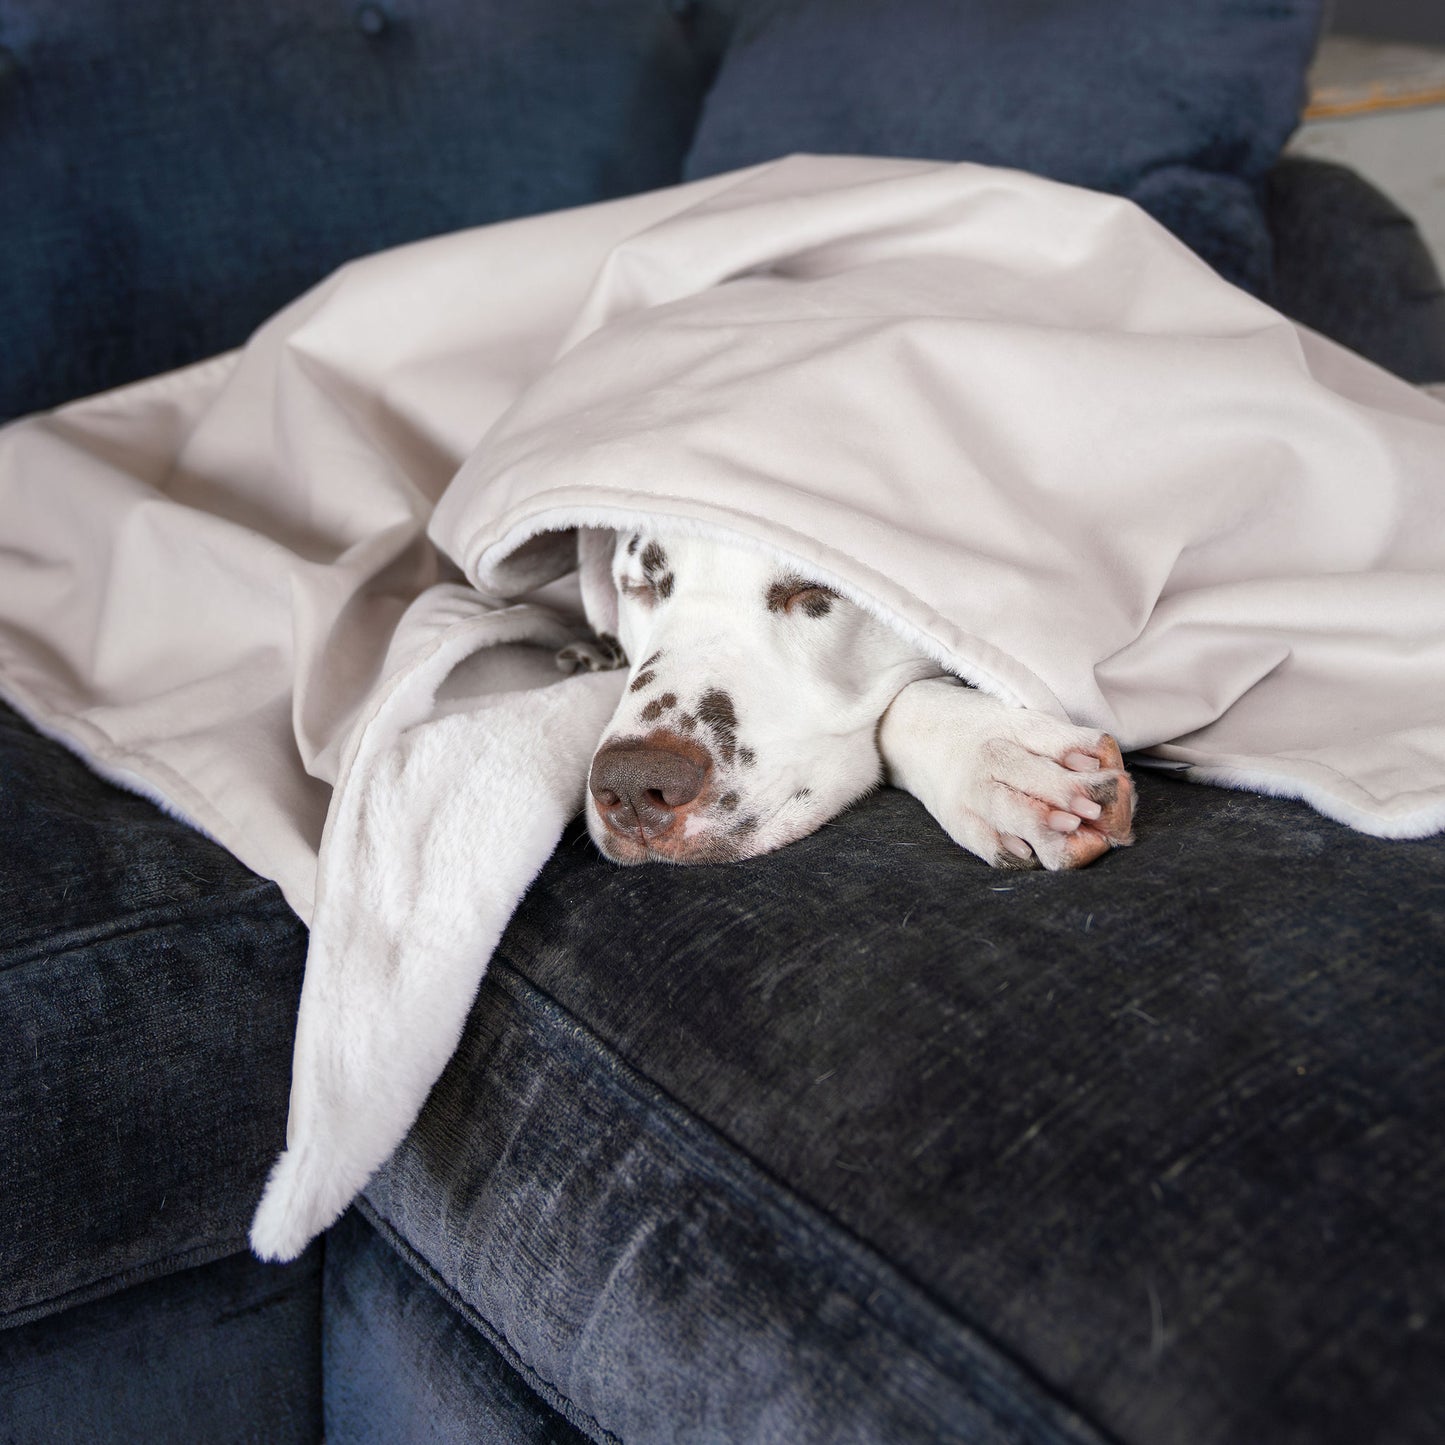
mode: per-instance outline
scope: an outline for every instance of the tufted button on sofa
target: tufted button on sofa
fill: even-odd
[[[909,796],[883,789],[802,843],[737,866],[617,870],[572,829],[510,923],[458,1050],[411,1135],[340,1223],[293,1266],[263,1266],[245,1251],[245,1228],[283,1132],[305,933],[273,885],[0,708],[0,1441],[98,1441],[966,1441],[973,1445],[1434,1445],[1445,1437],[1445,1142],[1445,839],[1395,844],[1350,833],[1298,804],[1140,776],[1139,846],[1076,875],[996,874],[953,847]],[[799,150],[887,153],[1012,165],[1133,197],[1226,275],[1415,382],[1445,381],[1445,294],[1410,223],[1348,170],[1278,157],[1296,117],[1320,17],[1316,0],[1117,0],[999,7],[980,0],[486,0],[256,0],[199,7],[176,0],[5,0],[0,28],[0,417],[49,407],[238,345],[269,313],[351,257],[428,234],[629,193]]]

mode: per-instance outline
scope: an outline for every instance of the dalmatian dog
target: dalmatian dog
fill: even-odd
[[[618,649],[611,658],[570,656],[591,665],[632,661],[625,693],[590,763],[586,809],[590,834],[605,856],[621,864],[727,862],[765,853],[811,833],[884,779],[914,794],[958,844],[998,868],[1075,869],[1132,840],[1133,787],[1111,736],[1000,702],[943,674],[888,626],[826,586],[750,547],[691,535],[618,533],[610,561],[618,600]]]

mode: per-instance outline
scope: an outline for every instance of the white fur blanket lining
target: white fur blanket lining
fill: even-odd
[[[739,538],[787,557],[900,629],[940,664],[1007,699],[1101,728],[1200,779],[1298,796],[1354,828],[1405,839],[1445,826],[1445,407],[1229,287],[1130,204],[1006,171],[897,161],[801,157],[668,191],[437,239],[350,265],[265,326],[242,352],[0,431],[0,694],[115,780],[156,796],[279,884],[312,931],[297,1033],[288,1138],[252,1226],[258,1253],[291,1258],[340,1213],[405,1134],[449,1057],[501,929],[581,800],[588,757],[621,692],[620,672],[558,678],[553,652],[616,607],[595,544],[579,578],[575,537],[647,520]]]

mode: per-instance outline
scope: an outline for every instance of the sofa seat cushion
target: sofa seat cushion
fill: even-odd
[[[324,1358],[326,1439],[348,1445],[395,1445],[406,1441],[469,1442],[499,1445],[582,1445],[590,1437],[539,1397],[465,1318],[351,1210],[326,1237]]]
[[[954,848],[909,797],[886,790],[781,853],[722,867],[619,869],[600,860],[579,831],[567,837],[514,918],[459,1049],[410,1138],[369,1188],[363,1208],[375,1227],[556,1407],[622,1439],[815,1439],[847,1418],[860,1438],[1352,1445],[1445,1439],[1445,1249],[1438,1226],[1445,1108],[1445,839],[1393,844],[1352,834],[1300,805],[1142,776],[1139,844],[1077,874],[996,873]]]
[[[305,950],[305,932],[274,886],[256,877],[221,849],[141,798],[118,791],[0,706],[0,1091],[0,1160],[5,1218],[0,1234],[0,1327],[14,1325],[184,1266],[220,1258],[245,1247],[245,1230],[267,1170],[283,1142],[291,1046]]]

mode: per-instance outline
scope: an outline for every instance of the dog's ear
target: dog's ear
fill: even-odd
[[[577,532],[578,567],[583,608],[587,621],[597,635],[615,636],[618,629],[618,598],[612,575],[612,564],[616,534],[611,529],[579,528]]]

